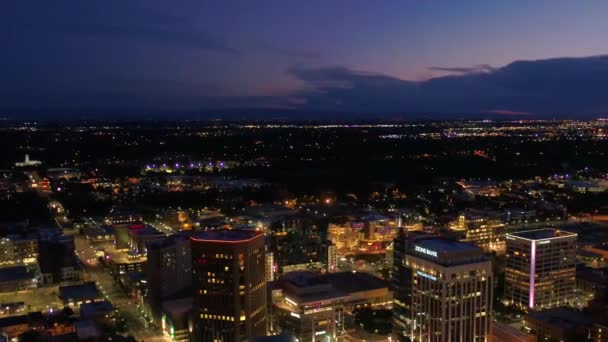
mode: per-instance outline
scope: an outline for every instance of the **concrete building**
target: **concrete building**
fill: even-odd
[[[195,341],[206,341],[240,342],[249,338],[265,336],[267,332],[267,303],[264,234],[258,231],[246,230],[211,230],[198,233],[191,238],[193,267],[194,307],[193,311]]]
[[[576,283],[575,279],[576,249],[577,234],[551,229],[541,229],[507,234],[507,247],[505,273],[505,293],[504,298],[505,304],[515,306],[523,310],[541,310],[561,306],[572,305],[576,297]]]

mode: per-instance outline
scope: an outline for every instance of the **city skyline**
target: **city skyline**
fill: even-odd
[[[221,1],[111,0],[96,2],[77,0],[20,0],[0,5],[0,132],[0,341],[235,342],[495,342],[575,341],[608,342],[608,80],[607,1],[593,0],[577,3],[565,0],[458,1],[442,0]]]

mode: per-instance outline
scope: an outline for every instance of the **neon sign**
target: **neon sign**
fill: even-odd
[[[437,278],[434,276],[420,271],[416,271],[416,274],[425,278],[435,281],[437,281]]]
[[[429,250],[429,249],[418,246],[415,246],[415,251],[418,252],[431,256],[436,257],[438,256],[437,251]]]

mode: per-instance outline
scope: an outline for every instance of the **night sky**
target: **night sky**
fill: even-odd
[[[203,1],[113,0],[105,1],[19,0],[0,2],[0,117],[36,116],[42,118],[63,113],[104,118],[105,113],[131,113],[154,112],[167,118],[186,112],[213,115],[223,110],[258,109],[262,111],[290,113],[364,113],[370,117],[389,117],[398,113],[412,116],[455,116],[466,113],[504,117],[534,117],[547,116],[578,117],[607,114],[608,107],[608,2],[604,0],[491,1],[417,0],[383,1],[358,0],[256,1]]]

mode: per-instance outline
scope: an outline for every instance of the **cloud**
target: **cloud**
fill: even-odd
[[[457,75],[451,75],[418,82],[398,79],[390,76],[359,71],[341,67],[315,68],[289,68],[288,73],[306,84],[309,88],[296,93],[297,97],[306,100],[300,108],[311,110],[333,110],[374,113],[490,113],[499,115],[528,113],[539,115],[555,115],[601,114],[608,111],[608,98],[605,91],[608,87],[608,55],[582,58],[563,58],[529,61],[517,61],[503,67],[483,72],[467,72]]]
[[[486,111],[489,113],[507,116],[526,116],[533,115],[533,113],[528,112],[514,111],[503,109],[493,109]]]
[[[321,57],[321,55],[319,52],[296,48],[286,47],[281,47],[264,42],[258,42],[257,47],[268,52],[287,57],[295,58],[312,59],[317,59]]]
[[[491,72],[497,70],[493,66],[486,64],[481,64],[470,67],[440,67],[436,66],[427,68],[432,71],[438,71],[452,73],[463,74],[474,73],[478,73]]]
[[[199,49],[231,54],[240,54],[239,50],[228,45],[227,42],[219,38],[208,33],[189,29],[178,26],[164,27],[157,27],[150,25],[123,25],[96,23],[80,23],[77,25],[55,25],[49,29],[62,33],[70,33],[76,35],[101,36],[124,39],[153,42],[172,45],[179,47]]]
[[[187,17],[160,10],[154,7],[146,7],[134,2],[117,2],[109,6],[105,3],[86,3],[72,0],[69,7],[65,8],[61,6],[46,8],[46,13],[37,8],[32,8],[26,4],[14,8],[16,15],[23,17],[22,24],[28,31],[40,34],[57,34],[65,36],[107,37],[115,40],[119,39],[130,40],[136,42],[156,43],[160,45],[204,50],[221,53],[234,54],[239,54],[239,50],[232,46],[222,37],[201,30]]]

